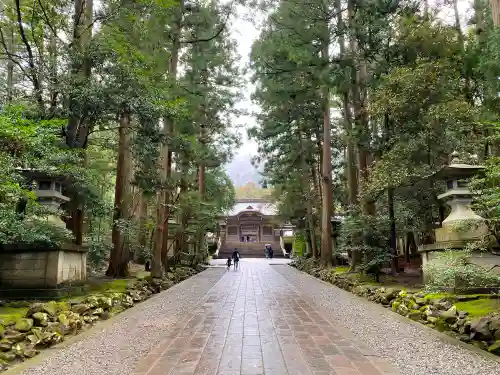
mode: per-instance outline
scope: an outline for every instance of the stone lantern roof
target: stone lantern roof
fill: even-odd
[[[450,155],[451,159],[450,163],[428,177],[437,180],[439,179],[444,180],[460,178],[466,179],[479,174],[486,168],[481,165],[474,165],[465,163],[459,159],[459,153],[455,151]]]
[[[28,179],[33,181],[35,186],[34,191],[38,202],[42,205],[56,209],[60,209],[60,206],[64,203],[70,201],[70,198],[63,194],[63,187],[68,181],[67,176],[57,174],[51,175],[50,172],[42,171],[34,169],[24,169],[18,168],[17,171]],[[65,224],[59,216],[49,215],[49,221],[61,227],[65,227]]]

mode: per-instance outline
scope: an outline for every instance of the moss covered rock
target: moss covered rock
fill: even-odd
[[[493,337],[491,331],[489,330],[489,326],[490,318],[486,317],[482,317],[484,318],[477,319],[471,322],[471,339],[476,340],[483,340],[487,341],[492,339]]]
[[[15,360],[16,359],[16,355],[15,353],[11,351],[6,351],[8,352],[0,352],[0,360],[7,362],[11,362]]]
[[[52,317],[56,316],[58,312],[68,310],[70,306],[69,302],[63,302],[51,301],[44,303],[37,303],[31,304],[26,315],[27,318],[31,318],[35,313],[39,312],[43,312],[47,314]]]
[[[38,328],[33,328],[31,336],[30,334],[27,338],[34,347],[42,348],[51,346],[61,342],[63,338],[62,334],[58,332],[44,331]]]
[[[446,321],[446,323],[451,324],[452,324],[456,322],[458,318],[457,308],[454,306],[453,306],[447,310],[440,313],[440,317]]]
[[[31,330],[34,324],[33,319],[28,318],[25,318],[21,319],[15,324],[14,329],[20,332],[27,332]]]
[[[107,296],[100,296],[98,299],[99,307],[105,309],[111,308],[113,305],[113,300],[111,297]]]
[[[60,323],[69,326],[70,324],[70,322],[66,314],[64,313],[60,313],[57,318]]]
[[[493,343],[493,344],[488,347],[488,351],[496,355],[500,355],[500,340],[498,340]]]
[[[83,300],[83,303],[87,304],[90,308],[95,308],[99,306],[99,299],[98,297],[94,295],[90,295]]]
[[[91,309],[90,305],[82,303],[74,305],[71,308],[72,311],[80,315],[83,315]]]
[[[413,320],[418,321],[422,319],[422,313],[418,310],[413,310],[408,313],[407,317]]]
[[[420,306],[425,306],[427,303],[426,299],[421,297],[419,298],[415,298],[415,303],[419,305]]]
[[[4,338],[5,339],[9,340],[15,343],[24,340],[24,339],[27,335],[28,334],[24,333],[14,330],[10,329],[8,329],[5,331]]]
[[[35,325],[40,327],[44,327],[48,326],[49,321],[49,317],[47,313],[41,312],[37,312],[32,315],[33,320]]]
[[[1,341],[0,339],[0,351],[3,352],[8,351],[12,348],[13,344],[13,342],[11,341],[6,339],[2,339]]]
[[[438,318],[437,317],[429,316],[428,316],[426,320],[431,324],[434,324],[435,325],[438,320]]]
[[[63,341],[65,335],[73,334],[84,328],[89,327],[97,321],[106,319],[131,307],[137,302],[143,301],[153,294],[158,293],[171,287],[174,283],[186,279],[198,272],[188,267],[179,267],[172,275],[173,279],[155,279],[149,278],[132,282],[128,280],[119,280],[115,283],[121,287],[114,290],[104,289],[91,295],[66,302],[60,302],[52,301],[44,303],[34,303],[24,302],[22,311],[7,323],[0,326],[0,372],[4,364],[33,357],[42,349],[56,344]]]

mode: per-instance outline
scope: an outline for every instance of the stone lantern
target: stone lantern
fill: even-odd
[[[437,180],[441,180],[446,182],[446,191],[438,196],[439,200],[446,203],[450,206],[451,210],[449,214],[443,221],[441,227],[434,230],[435,234],[435,242],[431,244],[424,244],[419,246],[418,249],[421,255],[423,267],[433,258],[436,252],[446,250],[457,250],[464,249],[468,244],[479,241],[487,237],[489,232],[484,219],[472,210],[471,206],[473,194],[468,187],[468,179],[483,172],[485,166],[467,164],[462,162],[458,157],[458,153],[454,152],[451,156],[451,163],[427,178]],[[471,260],[473,263],[488,267],[499,262],[500,258],[492,253],[487,254],[473,254]]]
[[[56,247],[35,243],[17,243],[13,244],[0,244],[1,249],[0,254],[0,297],[12,299],[35,298],[50,298],[63,295],[71,288],[67,283],[80,282],[86,280],[86,251],[84,247],[69,243],[62,244]],[[18,172],[34,185],[34,192],[40,204],[58,210],[62,204],[71,200],[62,193],[64,182],[68,179],[64,176],[51,175],[41,171],[24,169],[19,169]],[[64,223],[58,215],[54,214],[49,216],[47,220],[53,225],[65,227]]]
[[[33,180],[35,187],[34,192],[37,198],[38,203],[44,206],[57,210],[59,210],[62,204],[70,201],[70,198],[62,194],[65,177],[61,176],[49,176],[48,174],[31,170],[23,170],[22,173],[29,179]],[[48,221],[55,225],[62,227],[65,227],[65,222],[57,215],[48,215]]]
[[[438,196],[438,199],[448,204],[451,209],[450,214],[442,221],[442,227],[435,230],[436,238],[436,243],[447,243],[458,242],[459,247],[463,247],[468,241],[477,240],[481,238],[488,233],[487,227],[484,223],[484,219],[473,211],[471,207],[473,194],[468,187],[468,179],[480,173],[484,170],[484,166],[474,165],[462,163],[458,157],[458,152],[453,152],[450,164],[434,174],[432,178],[446,181],[446,191]]]

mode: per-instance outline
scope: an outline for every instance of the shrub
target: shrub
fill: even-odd
[[[111,245],[103,241],[98,241],[88,238],[85,244],[88,250],[87,257],[87,270],[90,275],[100,274],[107,263],[109,255],[111,251]]]
[[[469,258],[471,254],[470,251],[465,250],[463,251],[445,251],[439,254],[432,260],[424,266],[424,272],[427,277],[426,289],[430,292],[439,292],[452,290],[454,291],[465,290],[475,288],[493,288],[500,287],[500,276],[492,272],[488,271],[481,266],[470,263]]]

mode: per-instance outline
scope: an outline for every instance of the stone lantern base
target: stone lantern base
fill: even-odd
[[[39,246],[15,245],[4,245],[0,254],[0,297],[5,298],[37,298],[55,294],[51,292],[66,284],[81,283],[87,279],[86,268],[86,251],[83,247],[72,244],[67,244],[57,248]]]

